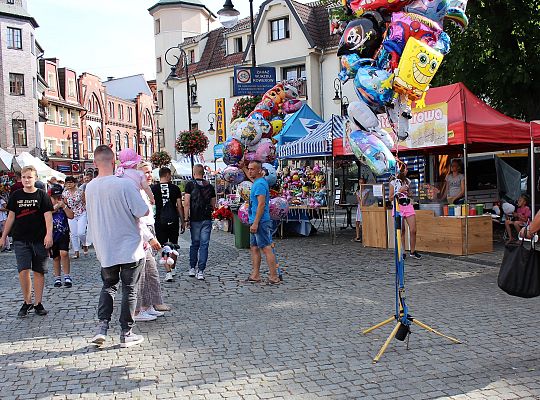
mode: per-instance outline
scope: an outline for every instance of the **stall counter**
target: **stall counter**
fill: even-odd
[[[492,218],[488,216],[471,216],[467,218],[463,217],[437,217],[433,211],[425,210],[416,210],[417,234],[416,250],[421,251],[455,255],[473,254],[493,251],[493,235]],[[382,207],[363,207],[362,212],[363,219],[362,230],[363,246],[381,248],[394,248],[394,223],[391,210],[387,210]],[[408,228],[405,233],[406,249],[409,249],[409,241]],[[468,224],[468,250],[465,241],[466,224]]]

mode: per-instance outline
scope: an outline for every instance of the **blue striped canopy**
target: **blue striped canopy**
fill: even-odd
[[[291,158],[319,157],[332,155],[332,140],[335,138],[342,138],[344,134],[345,117],[332,115],[330,119],[321,125],[316,129],[304,137],[296,141],[279,146],[278,151],[278,157],[284,159]]]

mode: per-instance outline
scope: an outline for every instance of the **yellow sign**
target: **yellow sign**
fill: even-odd
[[[409,137],[404,141],[399,143],[400,148],[416,149],[420,148],[429,147],[444,146],[448,144],[448,107],[447,103],[436,103],[438,104],[429,105],[424,108],[418,109],[416,108],[412,110],[412,118],[409,122]],[[389,132],[393,132],[386,114],[379,114],[378,117],[381,128]]]
[[[216,125],[216,144],[224,143],[226,139],[226,130],[225,107],[225,98],[221,98],[219,99],[215,99],[215,103]]]

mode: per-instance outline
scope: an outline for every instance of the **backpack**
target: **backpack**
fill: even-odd
[[[199,185],[196,180],[192,180],[193,188],[190,194],[190,214],[199,217],[209,215],[211,216],[212,211],[211,200],[211,186],[208,181],[204,180],[203,185]]]

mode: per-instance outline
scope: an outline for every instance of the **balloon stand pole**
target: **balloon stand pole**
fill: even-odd
[[[402,234],[401,230],[402,224],[402,219],[399,209],[399,203],[394,195],[394,202],[395,244],[395,250],[394,254],[395,258],[396,274],[395,281],[396,311],[394,315],[379,323],[369,328],[362,331],[364,335],[395,321],[396,324],[383,345],[377,354],[373,359],[373,363],[377,363],[380,359],[394,338],[403,341],[409,337],[411,324],[414,324],[425,330],[447,339],[454,343],[458,344],[462,343],[457,339],[446,335],[436,330],[424,323],[412,317],[408,312],[408,308],[405,299],[404,272],[404,253],[405,249],[402,249]]]

